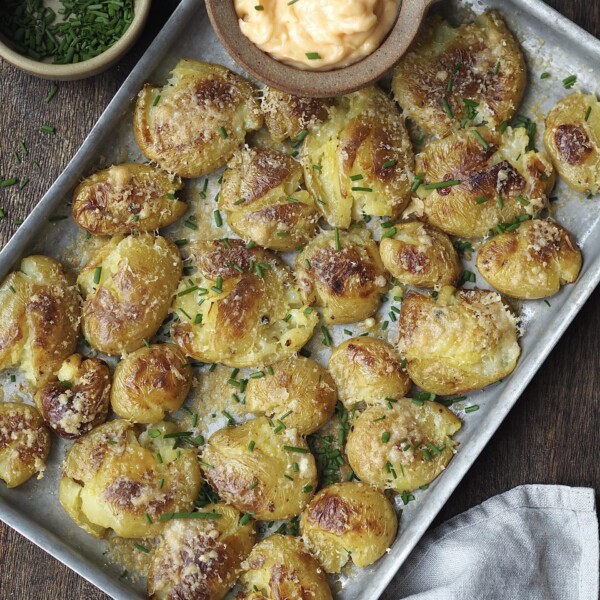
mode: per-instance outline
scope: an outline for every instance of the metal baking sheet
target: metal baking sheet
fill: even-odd
[[[374,600],[380,596],[393,576],[468,470],[600,280],[600,224],[599,197],[589,199],[568,190],[561,182],[556,191],[559,201],[553,205],[556,218],[572,231],[583,250],[584,264],[578,283],[565,288],[547,304],[541,301],[524,303],[521,307],[525,333],[521,341],[522,355],[515,372],[502,383],[469,395],[467,404],[478,403],[481,410],[466,415],[458,408],[465,425],[456,438],[461,443],[458,453],[443,474],[427,490],[416,492],[416,500],[404,508],[398,536],[388,554],[375,564],[336,582],[337,597],[344,600]],[[48,217],[69,214],[68,202],[71,191],[81,178],[95,169],[120,161],[142,159],[131,136],[131,105],[138,91],[145,81],[164,81],[169,71],[182,56],[234,66],[211,30],[202,0],[184,0],[118,92],[72,161],[0,254],[0,277],[4,277],[24,255],[40,252],[74,263],[78,260],[75,241],[81,234],[70,220],[48,223]],[[478,0],[472,4],[463,0],[450,0],[442,7],[451,19],[462,20],[490,8],[499,8],[524,48],[529,65],[530,79],[527,96],[520,110],[542,124],[544,115],[557,99],[569,93],[561,85],[562,78],[574,73],[579,77],[576,89],[599,93],[600,42],[538,0]],[[72,523],[60,507],[57,497],[60,464],[67,445],[55,440],[46,472],[42,480],[34,479],[12,491],[0,483],[0,518],[9,525],[116,599],[145,598],[144,581],[133,582],[120,576],[121,567],[108,561],[106,543],[90,537]],[[24,396],[10,380],[12,371],[0,374],[5,401],[15,394]],[[553,73],[550,79],[540,80],[539,76],[544,70]],[[198,194],[192,182],[188,193],[197,200]],[[389,327],[389,340],[395,337],[395,327]],[[194,209],[200,216],[207,206]],[[208,191],[217,190],[214,181]]]

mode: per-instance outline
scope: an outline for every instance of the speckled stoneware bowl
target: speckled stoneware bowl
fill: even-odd
[[[403,0],[396,23],[385,40],[377,50],[359,62],[349,66],[329,71],[308,71],[289,66],[274,59],[262,51],[241,33],[233,0],[206,0],[208,15],[218,37],[231,56],[243,69],[268,85],[299,96],[318,97],[338,96],[362,88],[379,79],[394,67],[409,47],[417,33],[429,7],[439,0]]]

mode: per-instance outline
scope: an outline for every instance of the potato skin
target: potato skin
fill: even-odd
[[[297,256],[295,262],[295,274],[307,303],[318,308],[326,322],[336,324],[351,323],[361,321],[371,316],[377,311],[387,284],[384,267],[377,246],[365,228],[348,232],[339,231],[339,250],[336,246],[336,235],[334,231],[324,231],[309,243]]]
[[[318,320],[316,313],[305,311],[306,306],[288,268],[272,254],[257,247],[248,249],[242,240],[232,239],[192,243],[187,246],[192,265],[197,268],[193,276],[182,278],[172,309],[178,316],[178,322],[171,327],[172,337],[186,354],[204,362],[218,362],[233,367],[255,367],[285,359],[300,349],[310,338]],[[190,293],[190,279],[194,284]],[[220,280],[222,287],[216,286]]]
[[[145,156],[170,172],[186,178],[198,177],[209,173],[224,165],[243,144],[247,132],[262,127],[263,120],[253,86],[245,79],[222,66],[182,58],[172,72],[170,82],[162,87],[147,83],[138,96],[134,114],[134,133],[139,146]],[[157,95],[161,99],[156,103]]]
[[[46,466],[45,462],[49,453],[51,442],[50,432],[46,426],[37,410],[32,406],[20,403],[0,402],[0,477],[6,484],[8,488],[14,488],[25,482],[37,472],[43,472]]]
[[[90,345],[104,353],[115,355],[136,350],[154,336],[167,314],[172,297],[182,272],[182,262],[178,249],[170,239],[143,233],[130,237],[115,236],[92,257],[79,274],[78,281],[85,298],[83,309],[83,333]],[[101,268],[99,284],[93,283],[97,267]]]
[[[364,214],[377,216],[398,217],[409,201],[414,159],[411,143],[402,117],[394,104],[381,89],[373,86],[336,99],[327,119],[321,124],[313,127],[305,139],[302,154],[302,161],[307,189],[320,201],[319,206],[329,224],[334,227],[349,228],[352,219],[361,220]]]
[[[424,184],[419,187],[417,192],[423,206],[422,219],[449,234],[469,239],[484,236],[498,224],[512,222],[517,218],[529,218],[542,210],[546,205],[548,195],[553,188],[555,177],[553,167],[545,153],[528,150],[529,138],[524,128],[507,128],[503,134],[496,133],[484,126],[459,131],[446,138],[431,143],[416,158],[416,171],[424,174]],[[428,185],[448,180],[459,180],[460,184],[436,189],[426,189]],[[485,148],[478,135],[485,141]]]
[[[526,65],[518,43],[507,28],[498,11],[489,11],[477,17],[474,22],[454,28],[438,16],[428,19],[416,40],[395,69],[392,84],[394,95],[407,117],[427,133],[443,137],[460,128],[462,123],[484,120],[494,127],[513,117],[522,99],[526,85]],[[477,117],[471,120],[464,98],[476,102]],[[453,118],[447,114],[444,106],[444,98],[448,103]]]
[[[167,524],[163,533],[163,538],[153,556],[148,579],[148,594],[152,600],[166,600],[178,598],[201,598],[205,600],[222,600],[235,582],[241,570],[241,564],[247,557],[252,549],[255,539],[255,529],[252,521],[244,525],[240,524],[241,513],[234,508],[222,503],[206,505],[200,511],[221,515],[217,520],[201,519],[174,519]]]
[[[477,258],[477,268],[487,282],[505,295],[520,299],[536,299],[548,297],[557,293],[562,285],[575,282],[581,269],[582,259],[581,253],[571,235],[565,228],[550,220],[533,220],[522,223],[516,230],[499,235],[488,240],[479,251]]]
[[[278,250],[292,250],[304,244],[315,235],[319,213],[314,199],[307,191],[298,189],[303,179],[302,170],[298,162],[285,154],[270,149],[258,149],[246,147],[235,155],[224,174],[219,199],[219,208],[226,211],[228,225],[237,233],[244,238],[252,240],[263,247]]]
[[[65,360],[57,374],[58,381],[49,382],[38,390],[34,398],[37,407],[45,421],[56,434],[66,439],[76,439],[106,421],[108,413],[111,384],[111,376],[109,368],[102,360],[95,358],[85,358],[78,354],[73,354]]]
[[[426,224],[413,221],[398,223],[393,227],[397,230],[393,236],[382,239],[379,248],[382,261],[385,267],[400,283],[425,288],[454,284],[458,280],[461,270],[460,259],[449,237],[444,233]]]
[[[38,388],[51,378],[64,359],[75,351],[81,315],[80,298],[76,287],[72,283],[59,262],[49,257],[36,255],[25,258],[21,261],[19,270],[8,275],[0,286],[0,369],[17,366],[25,372],[27,379]]]
[[[455,443],[451,438],[461,427],[461,422],[452,412],[439,403],[427,401],[421,405],[415,404],[411,399],[403,398],[394,403],[391,409],[383,406],[371,406],[358,416],[348,437],[346,449],[349,462],[357,476],[363,481],[380,489],[392,489],[399,492],[412,491],[433,481],[443,470],[453,456]],[[384,432],[389,434],[388,442],[384,442]]]
[[[195,451],[182,448],[173,449],[173,439],[164,439],[163,435],[175,431],[175,426],[167,423],[151,426],[151,431],[159,431],[161,436],[154,438],[146,432],[140,433],[133,424],[123,420],[115,420],[101,425],[74,442],[65,457],[59,491],[59,501],[67,513],[79,526],[92,535],[102,537],[111,529],[119,536],[126,538],[150,538],[159,535],[168,521],[159,520],[160,515],[191,510],[200,488],[202,480]],[[152,522],[148,522],[145,515],[149,516]]]
[[[295,356],[272,365],[273,375],[267,374],[264,378],[249,379],[246,389],[246,401],[245,406],[248,411],[257,415],[264,415],[275,420],[282,419],[286,427],[297,430],[301,435],[311,434],[324,425],[333,415],[337,399],[336,386],[330,374],[314,360],[300,356]]]
[[[314,458],[303,438],[294,430],[288,429],[275,433],[266,417],[258,417],[239,426],[221,429],[211,436],[202,454],[203,468],[207,479],[223,500],[244,512],[251,512],[256,520],[273,520],[290,518],[300,513],[313,496],[317,483],[317,473]],[[288,448],[302,448],[305,452],[293,451]],[[298,471],[294,471],[294,463],[298,464]],[[254,442],[253,449],[249,449],[250,442]],[[286,479],[286,474],[293,479]]]
[[[113,387],[110,399],[112,408],[119,417],[138,423],[156,423],[164,419],[166,413],[177,411],[183,404],[190,389],[192,381],[192,370],[183,352],[173,344],[158,344],[142,348],[124,357],[118,364],[115,370]]]
[[[74,191],[72,205],[72,215],[75,222],[82,228],[95,235],[127,234],[136,231],[152,231],[165,227],[180,218],[187,211],[187,205],[173,196],[182,188],[181,180],[150,164],[123,163],[95,173],[81,182]]]
[[[357,482],[346,482],[329,486],[321,490],[303,511],[301,519],[301,528],[303,541],[320,562],[327,573],[339,573],[344,565],[351,560],[358,567],[365,567],[377,561],[386,551],[394,540],[399,522],[393,507],[384,494],[366,484]]]
[[[547,115],[544,136],[544,144],[561,178],[571,187],[579,192],[596,194],[600,189],[600,116],[600,104],[595,95],[584,95],[580,93],[574,93],[560,100]]]
[[[440,290],[437,300],[410,290],[406,295],[400,311],[398,349],[406,359],[406,367],[412,380],[421,388],[438,395],[459,394],[481,388],[505,377],[514,370],[520,353],[518,342],[517,320],[499,294],[485,290],[456,290],[449,285]]]
[[[405,396],[412,384],[408,375],[402,367],[402,361],[401,357],[393,346],[382,339],[371,337],[357,337],[345,341],[334,349],[329,359],[328,368],[337,386],[339,397],[346,409],[351,410],[361,401],[368,405],[379,404],[386,404],[386,398],[396,399]]]
[[[324,571],[316,560],[312,557],[299,538],[286,535],[274,534],[263,540],[254,547],[245,564],[246,568],[240,579],[242,590],[240,600],[275,600],[290,599],[331,600],[333,597]]]

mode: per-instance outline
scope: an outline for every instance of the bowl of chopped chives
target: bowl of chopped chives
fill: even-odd
[[[29,73],[46,79],[61,80],[81,79],[99,73],[113,65],[130,49],[141,33],[149,12],[151,0],[1,0],[0,5],[0,56],[15,66]]]

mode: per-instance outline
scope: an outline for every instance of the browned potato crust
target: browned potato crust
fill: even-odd
[[[580,192],[596,194],[600,189],[600,104],[595,95],[584,95],[580,93],[574,93],[559,101],[547,115],[544,137],[544,143],[558,173],[569,186]]]
[[[394,540],[397,531],[398,521],[393,507],[384,494],[368,485],[356,482],[347,482],[328,486],[319,492],[302,513],[301,526],[303,540],[323,566],[328,573],[339,573],[344,565],[351,560],[358,567],[365,567],[377,561],[386,551]]]
[[[205,506],[200,510],[204,513],[216,515],[216,519],[176,519],[169,522],[165,528],[162,540],[153,556],[148,579],[148,594],[154,600],[196,599],[200,600],[222,600],[235,582],[241,570],[241,565],[252,549],[255,538],[254,522],[250,521],[244,525],[240,524],[241,514],[233,507],[220,503]]]
[[[458,280],[461,270],[460,260],[450,238],[444,233],[426,224],[417,222],[396,223],[395,228],[396,232],[393,236],[382,239],[379,247],[382,261],[385,267],[400,283],[425,288],[454,284]]]
[[[116,355],[136,350],[154,336],[167,314],[171,300],[182,271],[182,262],[177,246],[169,239],[144,233],[127,237],[115,236],[93,256],[79,274],[78,281],[85,298],[83,309],[83,332],[90,345],[104,353]]]
[[[330,374],[314,360],[300,356],[296,356],[272,365],[273,375],[268,374],[263,378],[249,379],[246,389],[245,406],[248,412],[258,415],[264,415],[276,421],[281,420],[289,428],[295,429],[302,435],[308,435],[323,426],[333,415],[337,399],[336,386]]]
[[[111,383],[110,369],[102,360],[95,358],[85,358],[78,354],[73,354],[65,360],[57,374],[58,381],[49,382],[37,392],[34,399],[37,407],[45,421],[56,434],[67,439],[76,439],[106,421],[108,413]]]
[[[173,344],[159,344],[141,348],[126,356],[120,361],[115,370],[113,387],[110,399],[112,408],[119,417],[138,423],[155,423],[164,419],[166,413],[177,411],[183,404],[190,389],[192,381],[192,369],[183,352]]]
[[[311,600],[332,600],[332,595],[325,572],[304,546],[299,538],[285,535],[274,534],[263,540],[254,547],[245,564],[246,570],[240,578],[242,589],[240,600],[290,600],[294,599]]]
[[[65,358],[74,352],[76,346],[81,312],[79,294],[58,261],[44,256],[30,256],[22,260],[18,271],[9,274],[0,285],[0,369],[17,366],[25,372],[27,379],[37,386],[43,385],[55,372]]]
[[[441,289],[436,299],[413,291],[407,293],[401,308],[398,345],[401,354],[405,357],[407,370],[411,378],[419,387],[438,395],[459,394],[484,387],[510,374],[515,368],[520,352],[518,341],[517,319],[499,294],[485,290],[456,290],[449,285]]]
[[[352,409],[360,402],[364,402],[368,405],[386,403],[386,398],[396,399],[405,396],[412,385],[408,375],[402,367],[402,360],[396,349],[385,341],[375,337],[357,337],[345,341],[334,349],[329,360],[328,368],[337,386],[340,399],[348,410]]]
[[[519,46],[497,11],[489,11],[477,17],[474,22],[454,28],[438,16],[429,19],[409,51],[402,59],[394,72],[392,86],[396,99],[404,111],[405,115],[426,132],[443,137],[469,123],[485,121],[494,127],[512,118],[524,94],[526,83],[526,65]],[[474,118],[473,109],[477,111]]]
[[[45,462],[49,453],[51,441],[50,433],[37,410],[33,407],[25,404],[8,402],[0,402],[0,477],[6,484],[8,488],[13,488],[22,484],[37,472],[43,472],[46,466]]]
[[[387,284],[385,273],[377,245],[371,238],[368,229],[360,229],[347,232],[324,231],[311,241],[295,259],[295,273],[307,303],[318,308],[328,323],[341,324],[361,321],[371,316],[377,311]]]
[[[226,211],[228,225],[241,236],[251,240],[264,247],[279,250],[292,250],[304,244],[315,235],[319,212],[312,196],[304,190],[298,189],[303,179],[302,169],[297,161],[282,153],[267,149],[257,149],[246,147],[234,156],[223,176],[223,181],[219,197],[219,208]]]
[[[522,299],[533,299],[544,298],[556,294],[562,285],[573,282],[577,279],[582,263],[581,253],[569,232],[557,223],[549,220],[534,220],[522,223],[517,230],[504,233],[489,240],[482,246],[477,257],[477,268],[487,282],[507,296]]]
[[[173,70],[171,80],[163,87],[147,84],[139,94],[134,114],[134,131],[137,142],[145,156],[161,165],[166,170],[182,177],[193,178],[207,174],[224,165],[243,144],[247,131],[259,129],[263,122],[259,104],[255,98],[255,89],[247,80],[221,66],[182,58]]]

